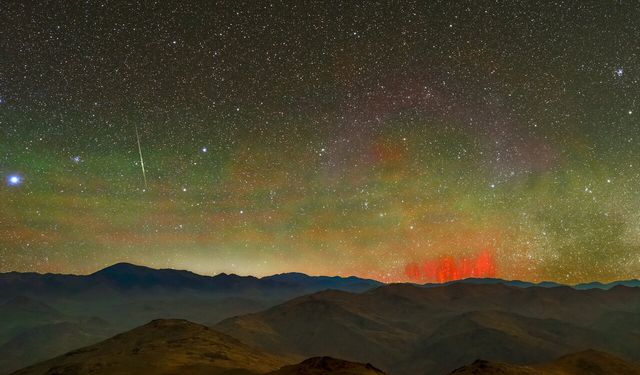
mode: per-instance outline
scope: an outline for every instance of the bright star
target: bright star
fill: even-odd
[[[22,177],[18,175],[11,175],[7,177],[7,182],[9,186],[17,186],[21,184],[22,182]]]
[[[203,153],[207,153],[208,152],[208,148],[207,147],[203,147],[202,149],[201,147],[201,150]]]
[[[622,77],[624,73],[624,72],[623,68],[617,68],[615,71],[615,75],[618,77]]]

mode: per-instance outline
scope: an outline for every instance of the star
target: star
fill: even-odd
[[[21,176],[16,174],[12,175],[9,175],[7,179],[7,184],[10,186],[17,186],[21,185],[23,180]]]
[[[206,153],[208,152],[208,148],[206,147],[202,147],[201,150],[201,152]]]
[[[615,70],[615,75],[618,77],[622,77],[624,75],[624,71],[622,67],[620,67]]]

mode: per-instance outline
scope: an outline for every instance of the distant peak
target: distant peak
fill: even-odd
[[[378,280],[362,278],[355,276],[343,276],[311,275],[300,272],[286,272],[263,277],[260,279],[275,280],[287,280],[291,281],[306,280],[314,279],[317,280],[344,280],[356,282],[360,281],[363,282],[371,282],[373,283],[384,284]]]
[[[308,277],[310,276],[306,274],[301,272],[284,272],[286,273],[282,273],[274,275],[275,276],[303,276]]]
[[[281,273],[263,277],[265,279],[290,279],[288,280],[295,279],[303,279],[310,278],[312,277],[304,273],[298,272],[287,272],[285,273]]]
[[[155,271],[155,269],[144,266],[137,265],[130,263],[124,262],[120,262],[104,268],[92,274],[93,275],[108,274],[131,273]]]

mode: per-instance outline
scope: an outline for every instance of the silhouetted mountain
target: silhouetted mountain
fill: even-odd
[[[14,291],[21,290],[25,295],[63,296],[76,295],[96,291],[106,293],[110,291],[119,293],[135,291],[146,291],[155,289],[188,290],[229,295],[234,293],[234,297],[240,297],[239,293],[265,296],[295,293],[296,296],[301,290],[307,293],[330,288],[360,292],[383,284],[374,280],[346,277],[311,276],[293,273],[264,277],[260,279],[252,276],[241,276],[223,273],[213,276],[203,276],[188,271],[169,269],[157,269],[125,263],[118,263],[87,276],[27,273],[10,273],[0,274],[0,298],[9,298],[15,295]]]
[[[549,288],[554,287],[565,286],[565,285],[553,282],[546,281],[538,283],[516,280],[507,280],[496,278],[468,278],[466,279],[456,280],[443,283],[429,283],[422,285],[426,287],[431,287],[444,286],[463,283],[466,284],[502,284],[510,286],[525,288],[532,287],[540,287]]]
[[[210,277],[173,269],[158,270],[125,263],[120,263],[86,276],[25,273],[0,273],[0,313],[9,318],[0,320],[0,370],[25,364],[25,360],[36,359],[106,338],[108,334],[125,331],[150,320],[164,318],[186,319],[210,326],[232,316],[248,314],[222,323],[216,327],[250,343],[278,353],[292,353],[302,358],[328,355],[358,362],[373,362],[385,369],[400,374],[423,368],[446,371],[479,358],[494,360],[547,360],[565,353],[583,349],[585,344],[631,358],[637,357],[640,344],[640,332],[635,328],[640,318],[640,306],[636,303],[640,289],[616,285],[607,290],[598,287],[582,290],[550,283],[535,284],[497,279],[467,279],[440,285],[382,284],[376,281],[351,277],[310,276],[298,273],[287,273],[260,278],[222,274]],[[108,321],[108,330],[95,330],[83,324],[90,316]],[[492,348],[503,348],[503,356],[493,357]],[[66,329],[61,335],[46,334],[56,329]],[[634,285],[633,281],[618,283]]]
[[[259,279],[254,277],[222,274],[214,276],[202,276],[191,272],[168,269],[159,270],[125,263],[119,263],[87,276],[39,274],[0,274],[0,300],[14,298],[18,292],[46,303],[68,316],[95,316],[107,320],[122,330],[129,329],[154,319],[169,318],[180,318],[206,324],[212,324],[230,316],[257,311],[298,296],[331,288],[360,292],[381,285],[378,281],[349,277],[318,277],[299,274],[287,274]],[[53,323],[44,315],[39,324]],[[0,322],[0,334],[8,323]]]
[[[433,287],[464,283],[469,284],[502,284],[510,286],[526,288],[531,287],[540,287],[549,288],[563,286],[569,286],[579,290],[600,289],[607,290],[617,286],[636,287],[640,287],[640,280],[622,280],[609,283],[593,282],[574,285],[568,285],[547,281],[536,283],[517,280],[507,280],[496,278],[468,278],[466,279],[456,280],[443,283],[429,283],[422,285],[425,287]]]
[[[602,289],[607,290],[617,286],[634,287],[640,287],[640,280],[623,280],[604,284],[599,282],[595,282],[579,284],[574,286],[574,288],[582,290],[593,289]]]
[[[354,292],[359,292],[368,290],[373,287],[382,285],[383,284],[375,280],[358,278],[353,276],[347,277],[331,276],[310,276],[303,273],[285,273],[261,278],[262,281],[271,281],[280,284],[284,284],[296,286],[304,286],[307,288],[311,287],[319,290],[326,289],[331,289],[346,290]]]
[[[609,375],[613,374],[626,375],[640,375],[640,364],[629,362],[608,353],[592,350],[587,350],[576,353],[569,354],[547,363],[542,364],[524,365],[519,365],[481,360],[477,360],[471,364],[452,371],[450,375]]]
[[[182,320],[157,320],[143,326],[113,337],[97,344],[74,351],[16,372],[21,375],[60,374],[92,375],[133,374],[141,375],[146,374],[260,374],[280,368],[287,362],[285,359],[253,349],[233,338],[197,324]]]
[[[370,364],[363,364],[346,361],[324,356],[326,357],[318,357],[310,358],[298,364],[286,366],[278,370],[268,373],[268,375],[320,375],[324,374],[343,375],[384,375],[384,373]]]
[[[256,277],[221,274],[212,277],[199,275],[188,271],[165,269],[158,270],[126,263],[119,263],[86,276],[10,272],[0,275],[0,365],[0,374],[11,368],[18,368],[43,358],[53,356],[72,349],[107,338],[109,334],[124,331],[154,319],[167,318],[181,318],[205,324],[213,324],[227,317],[261,310],[295,297],[331,288],[358,291],[362,291],[381,285],[379,282],[351,277],[317,277],[300,274],[285,274],[260,279]],[[90,317],[97,317],[108,322],[107,329],[97,330],[86,326],[83,322]],[[56,329],[66,331],[58,335],[48,334]]]
[[[427,288],[404,284],[392,284],[358,294],[339,291],[326,291],[294,299],[261,312],[229,319],[217,324],[215,328],[261,349],[277,353],[288,353],[306,357],[326,355],[359,362],[372,362],[393,374],[444,373],[480,357],[494,361],[529,363],[550,360],[566,353],[594,347],[639,360],[640,337],[631,330],[612,330],[596,325],[601,317],[617,312],[632,320],[640,311],[640,289],[617,286],[609,290],[578,290],[568,287],[543,288],[539,287],[522,288],[496,284],[455,283],[447,286]]]
[[[255,277],[221,274],[212,277],[199,275],[190,272],[170,269],[155,269],[124,263],[119,263],[87,276],[20,273],[0,274],[0,300],[13,298],[20,293],[47,303],[69,315],[90,315],[110,320],[114,324],[123,324],[124,330],[153,319],[168,317],[184,318],[203,323],[213,323],[230,316],[259,310],[298,296],[331,288],[359,292],[381,285],[378,281],[347,277],[317,277],[300,274],[284,274],[260,279]]]
[[[212,285],[210,278],[198,275],[189,271],[169,269],[157,269],[125,263],[118,263],[96,272],[88,276],[91,281],[97,283],[104,283],[111,286],[123,289],[152,287],[191,288],[197,289]]]

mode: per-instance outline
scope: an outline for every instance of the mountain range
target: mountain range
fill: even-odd
[[[380,287],[361,293],[325,291],[296,298],[266,310],[224,320],[213,327],[217,330],[229,334],[252,346],[273,352],[304,357],[326,355],[358,362],[371,362],[386,372],[399,375],[420,373],[444,374],[479,358],[495,361],[522,363],[544,362],[566,354],[592,348],[613,353],[629,360],[640,360],[640,326],[636,324],[640,318],[640,289],[618,286],[608,290],[578,290],[567,287],[545,288],[519,288],[501,284],[468,284],[461,283],[434,288],[426,288],[405,284],[394,284]]]
[[[11,272],[0,274],[0,299],[15,295],[17,290],[24,291],[20,294],[45,297],[82,295],[95,291],[117,293],[131,293],[150,290],[199,291],[214,294],[255,295],[280,298],[286,294],[293,295],[331,288],[353,291],[361,291],[383,284],[374,280],[349,277],[310,276],[300,273],[288,273],[258,278],[251,276],[241,276],[223,273],[213,276],[205,276],[182,270],[166,269],[156,269],[125,263],[118,263],[89,275],[44,274]]]
[[[22,367],[107,338],[155,319],[168,318],[188,319],[198,323],[211,325],[227,317],[261,310],[295,297],[331,288],[356,292],[364,291],[384,284],[376,281],[351,277],[310,276],[298,273],[282,274],[260,278],[225,274],[204,276],[185,271],[166,269],[159,270],[121,262],[89,275],[73,275],[22,273],[13,272],[0,274],[0,365],[0,375]]]
[[[595,282],[583,283],[572,285],[564,284],[548,281],[544,281],[536,283],[518,280],[507,280],[496,278],[468,278],[466,279],[456,280],[443,283],[431,283],[423,284],[424,287],[432,287],[443,286],[462,283],[473,284],[502,284],[510,286],[526,288],[531,287],[538,287],[551,288],[561,286],[568,286],[580,290],[598,289],[607,290],[617,286],[640,287],[640,280],[636,279],[615,281],[607,283]]]
[[[309,276],[301,273],[289,273],[259,278],[224,274],[207,276],[171,269],[158,270],[120,262],[88,276],[10,272],[0,275],[0,358],[0,375],[91,344],[158,319],[182,319],[213,328],[217,331],[235,338],[258,350],[283,358],[305,359],[331,357],[358,363],[374,363],[376,367],[392,374],[425,373],[444,374],[479,359],[516,363],[541,363],[571,353],[592,348],[609,352],[628,360],[639,360],[640,332],[640,289],[637,279],[607,284],[592,283],[570,287],[552,283],[533,283],[495,279],[469,279],[441,284],[384,284],[374,280],[346,277]]]

